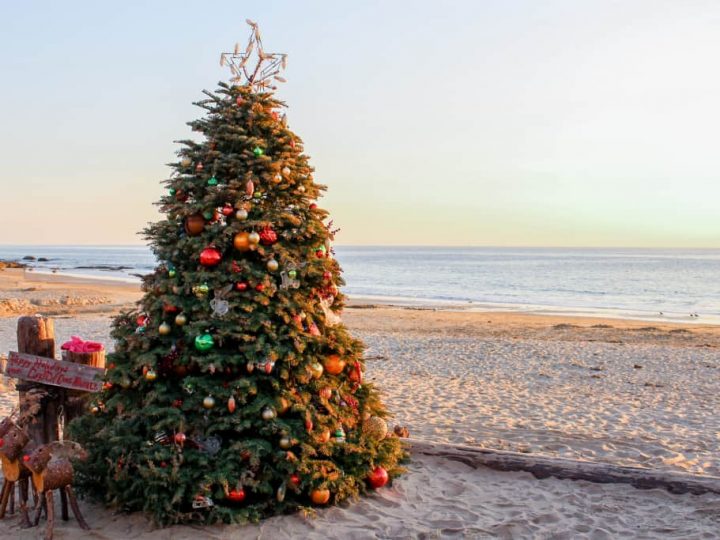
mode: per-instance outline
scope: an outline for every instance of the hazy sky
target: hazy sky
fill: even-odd
[[[228,74],[218,65],[219,53],[247,39],[246,16],[259,21],[267,51],[289,52],[288,81],[278,93],[289,105],[289,124],[305,141],[318,181],[330,187],[321,204],[332,211],[341,244],[694,246],[720,247],[720,4],[717,0],[529,1],[204,1],[28,2],[2,2],[0,41],[0,188],[0,243],[140,243],[135,233],[157,217],[154,207],[176,145],[171,141],[189,136],[185,122],[202,114],[190,104]]]

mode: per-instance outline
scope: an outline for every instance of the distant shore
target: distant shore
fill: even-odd
[[[101,277],[67,273],[54,273],[26,268],[8,267],[0,270],[0,317],[21,315],[29,313],[45,313],[51,315],[74,315],[98,313],[115,313],[128,308],[141,298],[140,283],[112,277]],[[572,324],[581,327],[600,325],[635,327],[653,326],[664,329],[689,327],[699,330],[706,328],[720,328],[720,324],[712,320],[690,318],[681,320],[647,316],[631,315],[625,316],[620,312],[601,311],[597,314],[587,311],[531,306],[519,306],[513,307],[472,303],[462,304],[437,301],[430,302],[403,298],[381,298],[357,296],[348,298],[347,306],[353,310],[368,309],[392,309],[398,311],[417,311],[432,312],[440,319],[454,320],[465,318],[469,321],[490,317],[496,322],[526,322],[532,325]]]

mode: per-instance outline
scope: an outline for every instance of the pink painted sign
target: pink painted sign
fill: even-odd
[[[22,353],[10,352],[5,367],[5,375],[11,377],[65,388],[90,392],[97,392],[101,390],[103,382],[104,369],[100,368]]]

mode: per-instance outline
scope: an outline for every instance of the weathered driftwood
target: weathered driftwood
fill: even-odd
[[[640,489],[662,488],[674,493],[704,494],[709,493],[720,494],[720,477],[695,475],[683,473],[614,465],[610,464],[495,450],[459,445],[442,444],[412,439],[407,439],[409,447],[413,454],[439,457],[460,462],[475,468],[482,466],[501,471],[524,471],[532,473],[537,478],[555,477],[560,479],[583,480],[598,483],[625,483]]]

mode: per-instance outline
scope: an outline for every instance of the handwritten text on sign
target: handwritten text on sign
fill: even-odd
[[[91,392],[97,392],[101,390],[103,382],[104,369],[22,353],[10,352],[6,363],[5,374],[10,377],[66,388]]]

